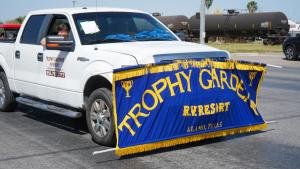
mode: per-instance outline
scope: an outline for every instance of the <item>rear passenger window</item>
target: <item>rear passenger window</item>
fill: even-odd
[[[31,16],[26,25],[21,38],[21,43],[28,44],[40,44],[39,39],[40,34],[40,30],[41,28],[46,15],[34,15],[36,16]]]

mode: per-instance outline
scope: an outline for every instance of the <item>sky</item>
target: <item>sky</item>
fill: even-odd
[[[186,0],[182,1],[176,0],[98,0],[98,6],[113,7],[117,7],[137,9],[151,13],[155,12],[159,12],[165,15],[185,15],[189,17],[193,15],[200,10],[200,0]],[[15,18],[19,16],[25,16],[29,11],[34,10],[54,8],[61,8],[72,7],[72,0],[1,0],[0,9],[0,21],[6,21]],[[258,4],[259,9],[257,10],[260,12],[271,12],[280,11],[285,13],[289,19],[300,22],[300,0],[255,0]],[[251,0],[214,0],[213,4],[208,13],[212,13],[216,10],[231,9],[246,9],[246,5]],[[83,7],[96,6],[96,0],[77,0],[76,7]]]

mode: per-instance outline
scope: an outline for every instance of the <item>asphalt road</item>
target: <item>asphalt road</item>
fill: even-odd
[[[97,145],[91,141],[85,125],[82,121],[70,119],[38,110],[23,106],[19,106],[15,112],[11,113],[0,113],[0,169],[15,169],[26,168],[30,169],[63,168],[71,169],[82,168],[189,168],[286,168],[299,168],[300,162],[300,61],[291,62],[282,59],[283,55],[274,53],[275,54],[235,54],[233,58],[247,60],[264,62],[270,64],[283,66],[283,69],[269,68],[259,97],[260,103],[259,109],[265,120],[272,121],[277,121],[277,123],[271,124],[267,131],[239,135],[228,137],[221,139],[213,139],[144,154],[120,159],[112,153],[108,153],[93,157],[92,152],[96,150],[108,149]]]

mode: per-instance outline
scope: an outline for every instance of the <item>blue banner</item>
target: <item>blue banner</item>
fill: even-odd
[[[113,87],[114,107],[117,141],[117,148],[116,153],[120,156],[152,150],[205,139],[252,131],[265,129],[267,126],[257,109],[257,95],[266,70],[265,64],[252,63],[237,61],[220,61],[204,60],[202,61],[183,61],[174,63],[153,65],[146,65],[124,69],[115,70]]]

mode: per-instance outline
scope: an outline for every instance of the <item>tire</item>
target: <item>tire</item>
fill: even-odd
[[[11,91],[8,83],[7,78],[4,72],[0,72],[0,111],[7,112],[15,111],[13,110],[16,108],[17,104],[15,100],[14,94]]]
[[[286,47],[284,51],[285,55],[287,60],[295,60],[296,59],[298,55],[296,50],[295,47],[294,47],[291,45],[290,45]]]
[[[269,45],[274,46],[276,43],[275,42],[271,40],[269,43]]]
[[[94,142],[101,145],[105,146],[109,146],[111,147],[116,145],[116,141],[115,128],[113,111],[112,96],[112,92],[109,90],[105,88],[100,88],[92,92],[92,93],[88,99],[87,103],[86,112],[86,120],[88,128]]]
[[[265,40],[263,40],[263,44],[267,46],[268,44],[269,43]]]

